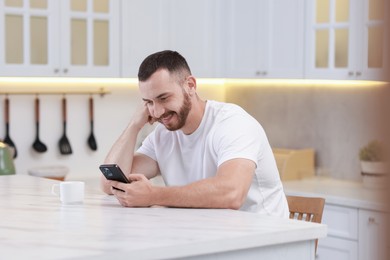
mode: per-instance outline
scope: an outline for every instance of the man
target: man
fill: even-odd
[[[140,91],[144,106],[134,117],[109,152],[105,163],[117,163],[132,182],[127,184],[107,180],[102,176],[102,189],[108,194],[114,194],[122,205],[128,207],[142,207],[155,205],[176,207],[237,209],[288,218],[288,206],[273,154],[264,131],[259,123],[241,108],[236,105],[200,99],[196,92],[197,84],[186,61],[179,53],[172,51],[162,51],[149,56],[141,63],[138,74]],[[134,153],[137,135],[146,123],[159,123],[155,129],[144,141],[141,147]],[[152,186],[148,179],[152,178],[161,173],[167,187]]]

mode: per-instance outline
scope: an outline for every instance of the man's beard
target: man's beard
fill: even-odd
[[[173,111],[169,111],[163,114],[164,115],[159,118],[163,118],[167,115],[172,115],[176,114],[177,122],[176,124],[163,125],[170,131],[175,131],[181,129],[185,124],[190,111],[192,107],[192,104],[189,95],[185,92],[183,90],[183,96],[184,98],[182,106],[180,108],[179,113]],[[163,124],[161,119],[157,120]]]

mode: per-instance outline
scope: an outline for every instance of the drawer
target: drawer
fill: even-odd
[[[321,238],[318,242],[318,246],[316,256],[316,260],[354,260],[358,259],[358,242],[349,240],[332,237],[327,237],[325,238]]]
[[[351,239],[356,241],[358,238],[358,210],[355,208],[343,207],[329,204],[325,204],[322,221],[322,223],[328,225],[328,236]]]

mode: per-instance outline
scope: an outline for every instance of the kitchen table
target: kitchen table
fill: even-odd
[[[161,207],[139,208],[126,208],[121,206],[114,196],[109,196],[87,186],[83,204],[62,205],[57,197],[51,194],[51,186],[58,181],[24,175],[0,176],[0,259],[7,259],[137,259],[169,259],[173,258],[200,259],[213,259],[217,258],[230,259],[314,259],[314,242],[316,238],[326,237],[327,227],[325,225],[258,215],[258,214],[232,210],[167,208]]]

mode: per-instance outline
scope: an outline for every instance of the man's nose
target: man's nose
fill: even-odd
[[[154,103],[153,106],[151,113],[154,118],[159,118],[164,114],[165,110],[160,104],[156,103]]]

